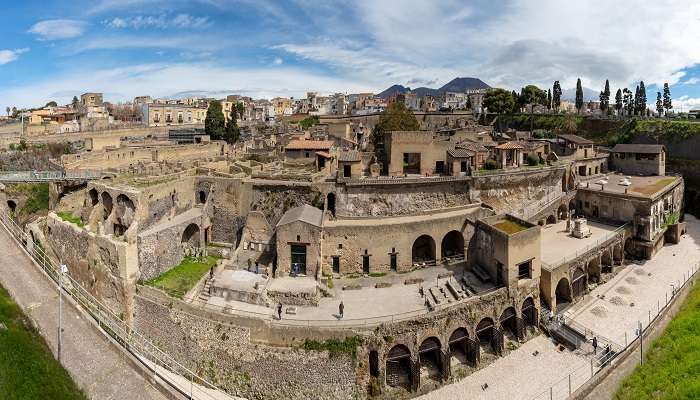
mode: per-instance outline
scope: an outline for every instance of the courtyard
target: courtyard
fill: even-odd
[[[571,235],[566,229],[567,221],[563,220],[553,224],[543,226],[541,230],[541,256],[543,268],[554,267],[566,261],[574,258],[608,239],[613,236],[615,232],[619,227],[589,220],[587,223],[590,229],[591,235],[583,238],[578,238]]]

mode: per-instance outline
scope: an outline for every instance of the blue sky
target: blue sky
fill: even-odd
[[[677,108],[700,107],[700,2],[665,0],[651,2],[639,0],[568,2],[549,0],[396,1],[392,0],[325,1],[291,0],[278,2],[263,0],[125,0],[17,1],[3,0],[0,22],[0,110],[7,106],[34,107],[52,100],[65,103],[85,91],[102,91],[108,101],[128,101],[139,94],[163,97],[190,93],[222,97],[233,92],[255,97],[304,96],[306,91],[335,92],[380,91],[392,84],[438,87],[457,76],[479,77],[490,85],[516,89],[530,82],[548,88],[553,80],[561,80],[563,88],[572,87],[580,76],[585,86],[599,91],[605,79],[610,79],[613,92],[619,87],[633,87],[641,78],[646,82],[649,102],[654,102],[657,86],[669,81]]]

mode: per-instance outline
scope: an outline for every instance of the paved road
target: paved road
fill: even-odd
[[[64,323],[63,350],[63,364],[76,382],[88,395],[91,399],[99,400],[122,399],[149,400],[165,400],[166,398],[145,379],[135,371],[124,355],[100,333],[75,309],[64,299],[63,317]],[[4,228],[0,227],[0,282],[10,293],[14,299],[38,325],[41,332],[55,353],[57,340],[56,336],[58,321],[58,296],[55,284],[33,265],[29,258],[13,241]]]

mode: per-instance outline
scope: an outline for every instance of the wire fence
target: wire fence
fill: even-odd
[[[33,243],[32,238],[24,232],[8,214],[4,212],[0,214],[0,221],[5,229],[19,244],[25,248],[37,266],[41,267],[52,280],[63,288],[65,294],[69,295],[88,314],[92,317],[101,329],[125,349],[135,356],[143,365],[171,387],[190,399],[205,400],[235,400],[235,398],[227,394],[207,380],[178,362],[168,354],[159,348],[144,336],[132,328],[124,321],[122,316],[118,316],[86,290],[67,273],[60,274],[60,264],[54,261],[44,250],[41,246]]]
[[[607,338],[594,332],[571,319],[565,320],[566,324],[588,337],[596,337],[599,344],[597,354],[591,357],[588,365],[580,365],[570,371],[560,379],[539,394],[531,398],[531,400],[561,400],[569,398],[577,389],[585,384],[614,360],[620,354],[632,347],[659,318],[662,313],[670,306],[674,298],[679,295],[684,287],[689,284],[700,268],[700,262],[695,264],[683,274],[683,279],[674,283],[670,292],[667,292],[664,298],[657,301],[657,306],[648,309],[647,318],[638,321],[637,329],[627,330],[619,337]],[[644,350],[648,345],[643,342],[644,346],[640,346],[640,361]]]

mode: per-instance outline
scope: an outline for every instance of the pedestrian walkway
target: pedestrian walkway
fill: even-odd
[[[63,339],[62,364],[78,385],[91,399],[108,400],[113,399],[158,400],[167,399],[153,385],[137,372],[121,351],[117,348],[72,306],[70,302],[63,300]],[[0,282],[10,293],[13,298],[37,324],[40,331],[55,354],[57,346],[58,308],[58,292],[55,284],[40,271],[17,245],[4,228],[0,227]]]

